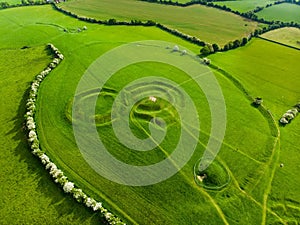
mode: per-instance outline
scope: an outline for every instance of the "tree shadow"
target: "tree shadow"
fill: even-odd
[[[26,112],[26,102],[29,95],[29,87],[24,93],[19,103],[18,109],[15,117],[11,120],[13,124],[12,128],[5,135],[13,135],[13,140],[19,142],[17,146],[14,150],[14,155],[19,158],[19,162],[26,163],[27,167],[27,173],[37,181],[38,185],[35,191],[43,194],[45,198],[50,200],[50,204],[46,205],[42,203],[38,207],[43,207],[46,212],[48,207],[54,207],[57,212],[58,217],[56,218],[58,223],[61,217],[64,218],[63,223],[68,217],[70,224],[106,224],[105,219],[101,217],[100,213],[96,213],[82,204],[77,202],[71,195],[64,193],[62,189],[59,185],[55,183],[38,158],[31,153],[30,147],[27,141],[25,126],[25,121],[24,116]]]

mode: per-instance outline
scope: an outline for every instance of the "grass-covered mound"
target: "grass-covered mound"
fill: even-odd
[[[202,170],[200,168],[200,163],[195,169],[195,179],[197,184],[205,188],[213,190],[220,190],[230,183],[230,176],[227,170],[216,160],[214,160],[206,169]]]

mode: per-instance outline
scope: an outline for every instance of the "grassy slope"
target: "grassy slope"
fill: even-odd
[[[103,19],[116,18],[122,20],[140,19],[145,20],[151,19],[158,22],[179,30],[185,33],[199,38],[210,43],[218,43],[222,45],[228,42],[248,35],[257,25],[257,23],[246,21],[242,18],[233,14],[212,8],[197,5],[186,8],[154,4],[132,0],[118,0],[113,2],[109,0],[98,1],[92,0],[75,0],[62,4],[63,8],[74,12],[80,15]]]
[[[214,224],[220,224],[222,215],[217,212],[209,195],[194,186],[191,168],[204,147],[198,146],[199,152],[182,172],[171,179],[161,184],[145,188],[130,188],[117,185],[107,181],[97,175],[84,163],[78,151],[76,151],[71,133],[71,128],[63,116],[66,104],[70,99],[80,76],[93,59],[103,52],[122,43],[134,40],[157,38],[173,41],[186,45],[196,51],[197,47],[185,43],[155,28],[131,27],[109,27],[94,25],[88,25],[88,31],[79,34],[62,32],[59,28],[47,25],[34,25],[35,22],[52,23],[71,28],[81,27],[85,24],[72,19],[50,10],[50,6],[8,10],[1,17],[10,19],[4,22],[6,26],[4,30],[9,28],[15,30],[13,35],[4,35],[2,45],[12,46],[19,45],[33,45],[50,40],[65,54],[66,60],[51,75],[42,86],[39,100],[42,107],[40,112],[44,115],[39,121],[43,126],[42,138],[43,146],[47,148],[50,155],[55,156],[55,161],[60,165],[64,165],[67,174],[96,197],[99,195],[115,207],[119,213],[125,216],[133,217],[140,222],[145,218],[144,212],[148,212],[147,218],[158,223],[181,223],[188,221],[193,224],[200,217],[204,223],[214,217]],[[222,194],[214,197],[229,221],[237,223],[245,218],[249,221],[256,223],[260,220],[260,209],[253,210],[251,215],[245,214],[245,210],[239,211],[239,218],[234,218],[233,212],[249,207],[254,208],[256,204],[239,191],[238,187],[232,186],[228,191],[229,200]],[[248,102],[237,90],[233,91],[234,87],[224,79],[220,79],[224,86],[228,86],[226,95],[230,106],[241,104],[250,109],[244,112],[234,107],[229,107],[233,110],[229,117],[229,130],[243,130],[239,127],[251,128],[244,126],[254,113],[256,118],[250,119],[256,121],[265,121],[260,114],[255,114],[255,110],[250,107]],[[223,145],[224,158],[226,150],[232,152],[233,156],[243,161],[248,165],[247,169],[241,170],[239,166],[226,160],[230,164],[230,168],[246,191],[251,185],[251,181],[247,184],[243,180],[255,169],[263,170],[255,165],[249,154],[253,154],[250,150],[240,147],[240,152],[233,151],[237,146],[250,145],[254,142],[250,139],[245,140],[233,138],[229,135],[226,139],[230,143],[227,147]],[[264,134],[268,134],[268,128],[266,122],[262,122],[261,126],[264,131],[256,136],[265,138],[258,142],[265,143],[262,148],[270,141]],[[245,113],[250,115],[243,120],[234,119]],[[169,190],[172,194],[172,198],[164,191]],[[207,138],[203,133],[203,144]],[[34,13],[37,18],[28,17]],[[27,34],[20,37],[19,33]],[[64,95],[61,95],[61,90],[64,90]],[[210,213],[203,213],[204,209]],[[76,174],[86,179],[79,178]],[[229,98],[232,94],[235,98]],[[257,127],[253,125],[253,131]],[[118,207],[112,203],[117,203]]]
[[[66,59],[47,81],[46,85],[42,85],[40,102],[43,118],[43,132],[41,137],[50,154],[55,156],[56,162],[65,167],[69,176],[75,178],[79,185],[87,187],[94,196],[99,195],[111,204],[116,203],[119,207],[114,206],[124,218],[128,214],[127,220],[131,216],[140,222],[149,223],[154,220],[158,223],[172,224],[188,222],[192,224],[200,218],[203,223],[211,222],[212,217],[215,224],[221,224],[221,220],[208,195],[195,187],[191,174],[193,165],[204,147],[198,146],[199,154],[195,155],[192,161],[182,172],[171,179],[161,184],[144,188],[132,188],[124,187],[111,183],[96,175],[86,164],[82,159],[74,144],[70,126],[63,116],[66,104],[70,99],[80,75],[84,72],[87,65],[102,52],[124,42],[140,39],[159,38],[185,44],[180,40],[153,28],[144,28],[134,27],[128,28],[88,25],[88,31],[80,34],[63,34],[57,39],[52,41],[65,54]],[[262,151],[269,142],[267,134],[269,134],[267,125],[262,116],[254,109],[249,106],[249,102],[232,86],[229,82],[220,77],[220,82],[228,86],[226,96],[229,108],[233,110],[229,118],[229,130],[242,131],[241,127],[245,127],[244,133],[247,133],[247,129],[256,130],[256,124],[251,124],[252,128],[244,126],[251,121],[257,121],[263,131],[252,135],[263,138],[258,142],[265,143],[261,146]],[[253,201],[248,199],[236,186],[232,186],[228,191],[229,200],[225,192],[215,197],[225,214],[228,220],[234,224],[243,222],[243,218],[247,218],[245,223],[251,222],[259,223],[261,215],[260,209]],[[226,162],[230,163],[230,168],[238,181],[246,190],[251,187],[253,181],[246,182],[242,181],[255,170],[263,171],[263,165],[258,167],[248,155],[259,156],[251,151],[259,149],[253,147],[249,149],[241,147],[239,152],[234,151],[239,146],[256,144],[250,139],[238,139],[228,135],[229,146],[223,146],[223,154],[228,151],[232,153],[234,158],[238,159],[248,165],[246,169],[242,169],[228,158]],[[73,26],[76,22],[58,14],[47,11],[47,19],[43,18],[41,20],[50,20],[49,16],[53,14],[53,19],[65,26]],[[239,108],[231,106],[240,104],[249,109],[245,112]],[[235,118],[246,114],[245,119],[237,121]],[[249,208],[255,208],[250,215],[246,213]],[[32,11],[22,11],[24,16]],[[39,7],[39,12],[44,15],[46,11],[41,11]],[[203,143],[207,137],[203,133]],[[239,213],[238,219],[235,213],[238,209]],[[64,96],[61,95],[61,90],[64,90]],[[78,177],[76,173],[85,179]],[[171,199],[169,193],[173,193]],[[147,216],[143,213],[147,211]],[[84,25],[80,23],[75,25]],[[206,211],[211,213],[202,213]]]
[[[278,42],[288,45],[300,48],[300,29],[290,27],[288,28],[283,28],[274,30],[266,33],[260,36]]]
[[[300,6],[295,4],[286,3],[282,3],[284,4],[275,5],[271,7],[265,9],[257,13],[257,15],[259,18],[263,18],[270,21],[274,20],[275,21],[280,20],[278,21],[288,22],[292,22],[300,23],[300,13],[299,15]]]
[[[62,32],[59,28],[49,25],[36,25],[35,22],[54,23],[70,28],[81,27],[85,24],[69,18],[49,10],[49,6],[9,10],[1,14],[4,26],[0,27],[4,39],[0,46],[11,46],[35,45],[51,41],[65,54],[66,59],[54,73],[45,81],[40,98],[42,108],[44,131],[44,146],[50,147],[48,153],[56,155],[55,159],[61,166],[67,163],[70,167],[65,169],[69,175],[77,180],[79,185],[86,186],[90,193],[104,197],[108,201],[112,200],[119,205],[119,213],[124,215],[120,209],[141,220],[146,217],[156,220],[156,223],[166,222],[177,223],[193,223],[201,218],[201,222],[221,224],[221,217],[213,206],[210,195],[194,187],[193,178],[185,175],[192,173],[191,169],[199,154],[194,156],[193,160],[182,172],[162,184],[144,188],[133,188],[121,187],[104,180],[88,169],[82,160],[80,155],[74,148],[70,127],[63,116],[66,104],[72,96],[72,92],[80,76],[88,65],[102,52],[128,41],[161,37],[159,38],[180,43],[197,51],[197,47],[185,43],[180,40],[153,28],[134,27],[130,28],[120,27],[108,27],[93,25],[88,25],[88,31],[79,34]],[[255,109],[250,107],[249,103],[231,83],[220,76],[219,81],[223,88],[229,115],[228,131],[223,148],[220,154],[236,178],[234,184],[224,192],[218,194],[210,193],[219,205],[230,224],[260,224],[261,212],[261,198],[259,194],[255,195],[256,203],[238,188],[241,186],[247,191],[251,189],[255,180],[248,179],[250,175],[263,173],[265,164],[257,161],[260,157],[252,151],[267,150],[270,142],[268,139],[269,133],[266,121]],[[237,138],[242,131],[245,135],[252,133],[254,137],[249,139]],[[257,135],[253,133],[257,128],[258,123],[260,127]],[[84,180],[78,177],[76,173],[83,177],[93,180]],[[258,138],[266,139],[254,142]],[[11,35],[7,30],[14,30]],[[200,144],[199,153],[203,149]],[[61,95],[61,90],[64,90],[64,95]],[[33,14],[36,18],[29,17]],[[179,199],[177,202],[171,199]],[[237,160],[242,163],[236,164]],[[76,168],[76,172],[71,170]],[[148,195],[148,199],[143,196]]]
[[[300,93],[298,88],[300,80],[298,74],[299,69],[298,59],[299,51],[266,41],[258,39],[256,39],[241,49],[234,50],[229,53],[220,53],[210,56],[213,62],[239,79],[250,91],[253,96],[259,96],[263,97],[268,108],[275,114],[277,119],[285,109],[290,107],[298,102]]]
[[[226,54],[222,53],[214,55],[210,57],[214,63],[220,66],[243,82],[253,96],[263,96],[265,106],[271,110],[274,115],[276,120],[288,109],[292,107],[299,100],[300,94],[298,88],[300,82],[298,74],[299,69],[298,59],[299,51],[261,40],[257,39],[245,47],[238,49]],[[279,154],[276,166],[276,170],[270,193],[268,204],[273,210],[288,221],[299,221],[300,206],[299,191],[299,177],[296,172],[299,168],[298,163],[299,159],[298,155],[299,135],[299,125],[300,121],[297,117],[292,123],[285,127],[281,127],[281,132],[280,149],[276,149]],[[268,215],[267,222],[272,223],[278,220]],[[285,164],[284,168],[279,167],[280,162]]]
[[[0,174],[1,188],[0,219],[0,224],[64,224],[68,223],[81,224],[94,224],[99,223],[100,218],[92,213],[83,206],[78,204],[70,197],[65,195],[61,190],[52,180],[44,169],[39,161],[30,153],[22,126],[23,126],[23,116],[25,112],[25,101],[30,82],[38,72],[40,72],[50,61],[51,56],[48,56],[43,46],[24,50],[16,49],[0,49],[0,88],[1,104],[0,111],[1,115],[0,124],[0,143],[2,147],[0,154]]]
[[[245,12],[250,11],[254,9],[258,6],[262,7],[268,5],[266,4],[274,3],[274,0],[239,0],[237,1],[218,1],[214,3],[222,6],[224,5],[232,9],[233,10],[241,12]]]

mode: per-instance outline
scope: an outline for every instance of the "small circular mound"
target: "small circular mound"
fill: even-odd
[[[149,98],[145,98],[138,102],[137,102],[133,108],[131,116],[132,118],[143,120],[147,122],[151,122],[149,121],[155,122],[159,125],[160,121],[158,119],[156,120],[152,120],[154,118],[159,118],[163,119],[169,125],[175,123],[178,118],[178,114],[176,110],[170,103],[163,99],[151,96]]]
[[[228,172],[225,167],[215,160],[204,170],[200,170],[200,162],[197,166],[196,164],[194,174],[195,176],[195,180],[198,185],[211,190],[220,190],[227,186],[229,184],[230,180],[230,176]]]

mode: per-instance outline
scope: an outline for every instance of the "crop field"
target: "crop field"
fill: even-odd
[[[224,5],[235,11],[243,12],[247,12],[253,10],[257,7],[263,7],[267,5],[276,2],[273,0],[239,0],[235,1],[218,1],[213,3],[219,5],[223,6]]]
[[[130,21],[132,19],[149,20],[153,20],[190,35],[210,43],[216,43],[223,45],[230,41],[247,36],[257,27],[257,23],[248,21],[236,15],[212,8],[196,5],[184,8],[180,7],[169,6],[158,4],[154,4],[132,0],[118,0],[113,2],[109,0],[100,1],[88,0],[75,1],[67,2],[62,5],[63,8],[69,11],[75,12],[76,14],[101,19],[107,19],[114,18],[118,20]]]
[[[274,30],[266,33],[262,35],[260,35],[264,38],[281,43],[291,46],[295,47],[300,48],[300,30],[296,28],[288,27],[290,28],[283,28]]]
[[[46,47],[47,43],[52,43],[64,55],[64,59],[40,84],[37,96],[35,119],[41,148],[75,185],[96,200],[102,202],[103,206],[127,224],[157,224],[172,225],[193,224],[197,225],[300,224],[299,156],[299,117],[286,126],[280,126],[278,121],[285,112],[299,102],[300,68],[298,50],[255,37],[245,46],[236,49],[207,56],[211,61],[211,66],[206,66],[198,56],[200,47],[154,27],[138,26],[111,26],[88,23],[63,14],[50,5],[6,9],[0,11],[0,70],[1,116],[0,142],[4,147],[0,154],[2,191],[3,200],[0,204],[0,224],[107,224],[99,213],[94,212],[75,200],[54,182],[38,160],[31,154],[25,137],[24,118],[30,83],[39,72],[43,70],[54,56]],[[73,0],[59,5],[63,8],[76,14],[100,19],[137,20],[153,20],[211,43],[223,44],[245,36],[255,29],[259,24],[220,10],[199,6],[183,8],[130,0],[107,1]],[[283,43],[296,41],[298,29],[284,28],[264,34],[263,37]],[[124,170],[115,162],[120,161],[135,168],[151,168],[141,177],[130,180],[139,170]],[[219,144],[221,148],[214,161],[202,171],[201,167],[209,161],[199,161],[203,155],[212,153]],[[193,145],[195,149],[183,165],[174,160],[178,149],[185,150],[179,155],[183,159]],[[157,172],[153,166],[165,161],[170,162],[164,171]],[[152,183],[155,177],[169,174],[173,167],[177,171],[168,178]],[[255,107],[252,103],[255,97],[263,98],[263,105]],[[99,150],[98,139],[109,154],[104,154]],[[116,161],[108,161],[107,155],[113,156]],[[243,0],[245,9],[252,4]],[[222,137],[222,124],[226,126],[226,131]],[[226,111],[226,117],[222,113],[222,105]],[[135,185],[142,180],[146,185]],[[216,127],[217,118],[220,126]]]
[[[273,6],[265,9],[257,13],[257,16],[260,18],[264,18],[265,20],[272,21],[272,20],[277,21],[289,22],[293,21],[297,23],[300,23],[300,13],[299,15],[300,6],[295,4],[285,3],[281,3],[283,4],[275,5]]]

